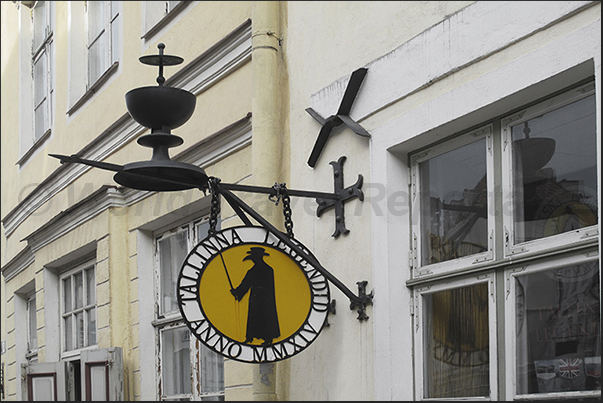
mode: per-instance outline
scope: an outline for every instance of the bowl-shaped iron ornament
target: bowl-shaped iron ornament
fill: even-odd
[[[169,160],[159,160],[153,159],[149,161],[143,161],[125,164],[122,170],[114,175],[114,180],[121,185],[130,188],[149,191],[177,191],[195,188],[203,189],[207,187],[208,181],[208,177],[202,168],[197,167],[190,164]]]
[[[136,88],[126,93],[125,98],[127,109],[132,118],[142,125],[153,130],[165,130],[165,128],[174,129],[186,123],[192,115],[194,111],[196,103],[196,99],[195,95],[188,91],[178,88],[159,86],[149,86]]]

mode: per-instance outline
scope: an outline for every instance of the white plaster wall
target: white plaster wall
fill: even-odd
[[[385,212],[375,210],[377,201],[385,197],[385,188],[371,179],[369,153],[371,142],[341,127],[334,130],[315,168],[309,168],[307,161],[321,126],[304,110],[312,105],[324,118],[336,112],[351,72],[390,52],[398,46],[472,2],[362,2],[287,2],[287,26],[283,34],[283,48],[289,80],[290,104],[291,167],[289,188],[331,192],[333,188],[333,169],[329,162],[336,161],[342,156],[348,157],[344,165],[344,187],[355,183],[360,173],[364,178],[365,201],[352,200],[345,205],[345,221],[350,233],[336,239],[331,236],[336,225],[333,210],[316,217],[316,203],[310,199],[292,199],[295,237],[314,252],[320,263],[356,295],[358,281],[368,280],[368,293],[375,287],[371,258],[371,213],[380,218]],[[310,347],[290,360],[290,400],[371,400],[375,398],[373,361],[374,357],[373,322],[377,316],[377,304],[367,310],[369,321],[361,322],[356,319],[357,313],[349,309],[350,300],[336,287],[331,285],[331,296],[336,302],[337,314],[329,316],[330,327],[326,327]],[[325,105],[314,102],[314,95],[333,82],[337,90],[324,95]],[[357,99],[367,95],[363,84]],[[357,117],[355,104],[350,116]]]
[[[329,238],[334,224],[333,214],[311,219],[313,204],[301,201],[294,209],[296,237],[312,250],[323,265],[355,292],[355,281],[369,280],[369,289],[375,289],[374,307],[369,312],[369,323],[359,323],[347,308],[347,298],[332,286],[332,295],[337,301],[337,315],[328,317],[331,324],[308,350],[291,360],[291,399],[344,399],[413,400],[413,335],[409,288],[404,284],[410,277],[409,216],[404,195],[408,186],[407,153],[556,91],[594,74],[600,91],[600,2],[540,2],[483,2],[470,4],[450,2],[392,2],[369,2],[350,2],[345,8],[338,2],[294,2],[288,4],[287,65],[290,79],[291,187],[327,191],[332,189],[332,169],[328,163],[342,155],[349,156],[344,169],[346,186],[354,182],[358,172],[365,177],[365,202],[346,203],[346,223],[351,233],[336,240]],[[351,72],[360,67],[369,69],[350,114],[373,135],[368,141],[343,128],[335,129],[315,168],[311,169],[306,163],[320,127],[304,110],[310,106],[325,118],[337,110]],[[427,26],[418,26],[415,21],[428,16],[437,20]],[[453,9],[442,15],[432,3]],[[600,104],[598,110],[598,144],[601,145]]]

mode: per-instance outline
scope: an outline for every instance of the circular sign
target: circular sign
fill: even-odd
[[[245,226],[225,229],[207,237],[194,247],[183,262],[177,283],[179,308],[190,330],[207,347],[224,356],[235,360],[254,363],[279,361],[295,355],[310,345],[318,335],[326,321],[330,299],[328,281],[312,262],[317,262],[313,255],[298,241],[291,239],[297,248],[291,248],[270,231],[262,227]]]

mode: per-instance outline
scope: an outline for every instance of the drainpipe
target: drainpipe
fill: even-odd
[[[271,187],[276,182],[281,182],[281,140],[279,75],[280,39],[279,21],[280,1],[254,1],[252,7],[252,167],[252,172],[254,185]],[[253,381],[253,400],[263,400],[272,401],[277,400],[276,385],[276,367],[274,363],[262,363],[254,366]],[[261,213],[277,227],[284,227],[280,203],[278,207],[268,205]],[[269,203],[267,199],[261,201]]]

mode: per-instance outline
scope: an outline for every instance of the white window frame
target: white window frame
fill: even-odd
[[[103,3],[104,9],[103,21],[101,22],[102,28],[93,38],[90,31],[92,25],[91,20],[92,16],[89,7],[91,1],[86,1],[85,13],[86,33],[87,76],[86,87],[87,91],[98,86],[101,81],[114,64],[118,62],[120,34],[119,20],[120,10],[119,2],[113,1],[100,1],[96,3]],[[92,76],[90,64],[92,59],[91,54],[92,52],[91,47],[99,41],[104,36],[105,42],[105,46],[100,50],[103,56],[103,62],[99,73],[97,77]]]
[[[179,309],[168,312],[162,312],[161,305],[161,270],[160,265],[161,259],[159,251],[159,242],[184,231],[187,231],[187,254],[200,239],[200,235],[205,238],[205,234],[199,234],[200,227],[209,223],[208,216],[178,225],[155,231],[153,239],[154,258],[155,306],[155,320],[151,323],[155,329],[157,367],[160,371],[158,382],[163,385],[163,376],[166,371],[161,367],[162,363],[163,340],[162,335],[164,331],[186,327]],[[191,368],[191,394],[165,395],[163,387],[158,388],[160,400],[184,399],[197,400],[203,400],[207,398],[224,397],[224,390],[217,392],[205,392],[201,383],[202,375],[192,376],[192,375],[201,371],[202,357],[203,353],[218,354],[206,348],[193,337],[191,337],[189,347]]]
[[[89,260],[65,271],[61,273],[59,277],[60,297],[60,326],[61,348],[61,357],[66,358],[78,355],[83,350],[97,348],[98,336],[94,344],[90,344],[88,338],[88,316],[91,310],[94,309],[95,315],[95,323],[97,327],[95,331],[98,335],[98,309],[96,287],[96,282],[97,272],[95,260]],[[73,317],[77,312],[83,312],[84,316],[84,324],[83,328],[84,346],[80,348],[76,347],[70,350],[66,350],[65,339],[65,318],[70,315]],[[83,301],[82,307],[76,308],[74,304],[75,296],[75,289],[73,286],[73,281],[71,281],[71,292],[72,304],[71,311],[65,313],[65,293],[63,280],[67,278],[73,279],[77,273],[82,273],[83,279],[82,295]],[[92,269],[94,273],[95,295],[95,299],[93,304],[87,304],[87,294],[85,273],[88,269]],[[72,327],[74,347],[76,345],[77,335],[77,327],[74,320]]]
[[[415,369],[415,392],[418,400],[477,400],[486,401],[498,399],[498,354],[496,306],[496,277],[494,272],[488,272],[475,275],[462,277],[440,283],[416,286],[413,290],[413,307],[414,317],[413,321]],[[489,374],[490,396],[486,397],[440,398],[426,398],[424,389],[425,381],[424,369],[425,363],[424,339],[426,310],[425,296],[438,292],[483,283],[487,283],[488,289],[489,353]]]
[[[37,354],[38,345],[37,340],[37,308],[36,293],[34,292],[27,296],[27,357],[29,358]],[[32,318],[35,322],[35,327],[36,328],[32,329]],[[35,341],[35,345],[31,345],[33,344],[34,339]]]
[[[32,22],[31,61],[32,89],[33,146],[49,136],[53,123],[53,103],[52,99],[54,91],[53,84],[53,28],[52,24],[53,18],[53,6],[51,1],[37,2],[31,14]],[[35,28],[36,24],[35,17],[35,9],[43,5],[44,9],[45,7],[43,24],[44,28],[44,33],[40,43],[36,46],[36,41]],[[36,72],[36,63],[43,63],[40,80],[44,85],[44,90],[39,101],[36,98],[36,88],[38,84]],[[41,130],[37,117],[37,111],[42,107],[43,121],[43,125]]]
[[[546,259],[531,263],[510,267],[505,270],[505,297],[504,301],[505,319],[505,327],[506,353],[504,358],[506,371],[506,395],[508,400],[520,399],[521,400],[546,400],[558,398],[568,399],[591,398],[601,397],[601,391],[584,391],[526,394],[520,395],[516,393],[517,380],[516,361],[517,352],[516,327],[516,306],[515,302],[517,294],[517,289],[515,280],[518,276],[545,271],[556,268],[571,265],[581,264],[598,260],[599,256],[597,250],[592,250],[573,255],[550,259]],[[599,263],[599,272],[601,267]]]
[[[494,186],[493,175],[494,171],[493,148],[493,132],[492,125],[487,125],[478,129],[468,132],[443,143],[431,147],[410,157],[410,179],[411,187],[410,191],[411,209],[412,213],[411,217],[412,267],[413,277],[417,278],[426,275],[439,274],[445,272],[457,271],[493,259],[494,253],[495,230],[494,223],[494,201],[492,197],[494,193]],[[485,138],[486,147],[485,151],[486,159],[487,191],[488,195],[487,220],[489,237],[487,251],[441,262],[427,265],[421,265],[422,250],[426,246],[422,244],[421,228],[422,222],[421,215],[421,183],[419,171],[419,164],[432,158],[474,142]]]
[[[505,243],[504,253],[506,257],[516,256],[526,254],[537,254],[571,245],[583,244],[596,239],[599,233],[598,225],[591,226],[560,234],[516,244],[514,240],[516,235],[514,231],[514,202],[512,198],[514,193],[514,175],[512,149],[509,145],[513,141],[511,127],[517,125],[541,115],[595,94],[595,83],[591,82],[566,92],[506,117],[501,120],[501,138],[503,154],[502,163],[502,189],[510,189],[509,194],[502,195],[505,212],[503,216]]]

